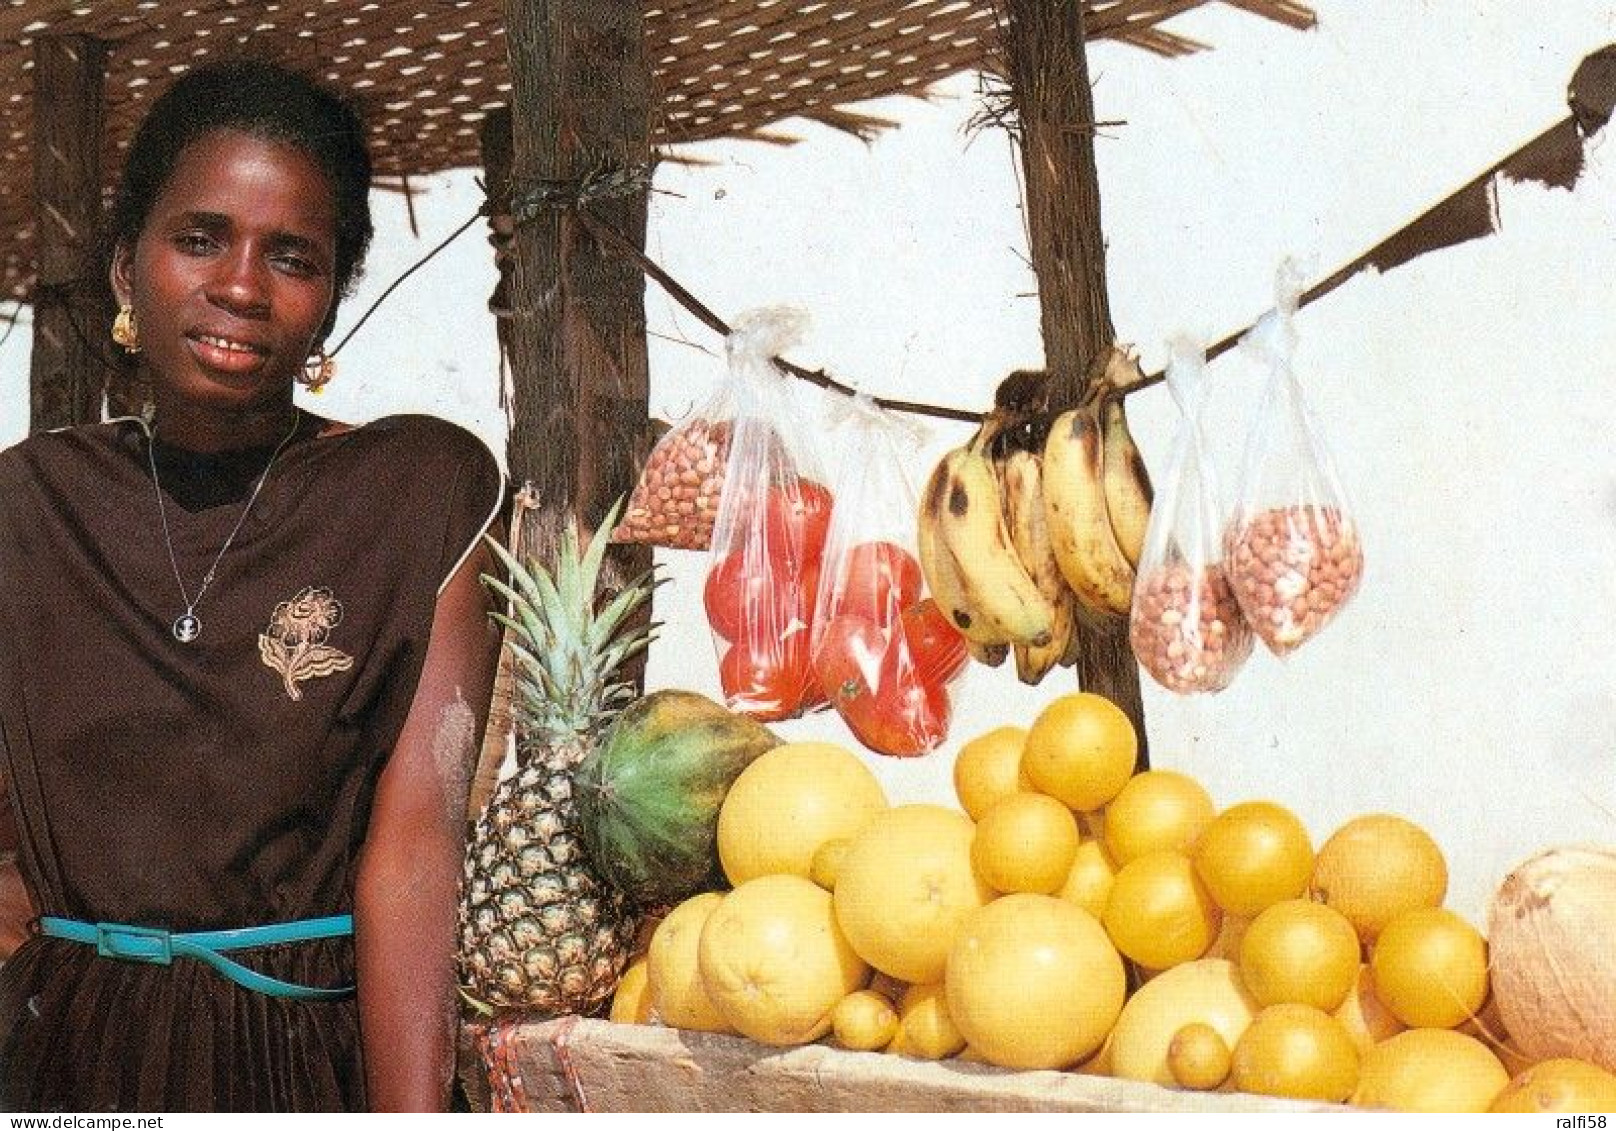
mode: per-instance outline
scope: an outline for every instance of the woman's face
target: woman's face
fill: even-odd
[[[330,185],[318,166],[299,149],[239,132],[221,131],[203,136],[183,151],[133,247],[120,246],[111,273],[117,299],[135,310],[142,357],[154,380],[159,406],[170,396],[212,410],[249,409],[287,398],[291,384],[311,351],[334,301],[335,206]]]

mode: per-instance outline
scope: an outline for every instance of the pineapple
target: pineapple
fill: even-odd
[[[461,980],[467,997],[497,1008],[520,1008],[548,1016],[592,1013],[609,1000],[634,948],[641,917],[626,895],[601,878],[586,858],[574,792],[574,769],[594,748],[608,722],[635,697],[634,687],[614,677],[624,661],[649,645],[653,627],[630,625],[631,616],[648,601],[655,583],[647,573],[597,608],[596,587],[608,537],[617,517],[615,508],[585,548],[570,527],[564,532],[552,573],[532,559],[524,565],[495,544],[512,582],[484,581],[510,604],[511,616],[495,616],[511,630],[516,679],[512,707],[517,738],[517,772],[499,785],[477,822],[467,850],[461,909]]]

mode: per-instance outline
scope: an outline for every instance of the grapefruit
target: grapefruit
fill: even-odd
[[[941,982],[949,949],[965,916],[993,899],[994,892],[974,874],[970,857],[976,827],[963,813],[933,805],[899,805],[877,816],[849,845],[837,875],[833,901],[837,921],[856,952],[875,968],[908,984]]]
[[[876,776],[848,749],[826,742],[797,742],[778,746],[755,759],[735,780],[724,797],[717,823],[717,847],[725,876],[736,887],[758,876],[773,874],[810,876],[814,855],[827,840],[854,835],[889,804]]]

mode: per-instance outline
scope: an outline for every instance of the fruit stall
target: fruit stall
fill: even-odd
[[[370,94],[389,183],[453,164],[481,163],[501,280],[493,302],[512,376],[508,462],[518,484],[498,592],[507,644],[470,818],[461,919],[462,1091],[476,1111],[740,1110],[1310,1112],[1354,1105],[1410,1111],[1595,1111],[1616,1109],[1615,847],[1554,845],[1512,864],[1481,914],[1453,906],[1450,879],[1466,845],[1386,806],[1321,825],[1287,795],[1232,796],[1153,756],[1146,693],[1206,702],[1263,663],[1327,646],[1386,550],[1368,536],[1308,401],[1297,312],[1349,282],[1493,230],[1495,179],[1530,179],[1568,189],[1616,99],[1616,52],[1589,57],[1571,78],[1570,115],[1331,274],[1281,268],[1266,313],[1219,340],[1175,339],[1155,372],[1112,324],[1087,43],[1106,37],[1170,61],[1199,48],[1170,22],[1198,2],[754,3],[418,0],[396,27],[311,2],[302,36],[280,34],[281,6],[269,5],[261,41],[292,58],[327,58],[332,79]],[[719,136],[769,141],[793,115],[862,135],[885,125],[854,106],[970,69],[989,73],[988,125],[1014,138],[1044,363],[1007,373],[981,405],[931,405],[873,397],[792,358],[806,335],[802,311],[766,306],[720,318],[647,252],[648,200],[663,150]],[[232,4],[141,5],[0,16],[31,45],[41,130],[90,136],[138,107],[140,87],[208,31],[231,28]],[[7,285],[27,294],[35,261],[35,426],[83,417],[106,391],[63,387],[76,324],[102,300],[83,268],[100,157],[67,149],[57,175],[35,178],[28,212],[74,221],[0,247]],[[720,384],[669,428],[649,421],[646,279],[724,341]],[[1263,384],[1233,507],[1210,474],[1209,364],[1238,347]],[[695,625],[717,675],[706,694],[645,677],[673,617]],[[1028,689],[1037,706],[962,727],[955,700],[967,682]],[[791,397],[810,385],[837,399],[837,432],[854,437],[833,466]],[[1134,394],[1165,384],[1176,409],[1159,446],[1135,439]],[[1289,0],[1241,0],[1248,19],[1300,31],[1313,12]],[[917,463],[903,419],[950,421],[950,441]],[[893,783],[922,763],[945,788],[915,801]]]

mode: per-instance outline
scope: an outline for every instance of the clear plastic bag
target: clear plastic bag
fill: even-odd
[[[1357,592],[1365,564],[1358,528],[1321,433],[1307,407],[1292,363],[1297,340],[1293,321],[1302,280],[1288,262],[1279,271],[1276,306],[1244,339],[1242,347],[1269,367],[1270,375],[1246,449],[1240,488],[1227,532],[1227,557],[1235,595],[1257,635],[1275,655],[1286,656],[1326,626]]]
[[[946,739],[952,712],[949,687],[969,660],[964,640],[927,596],[916,549],[916,493],[905,469],[914,463],[922,437],[914,426],[859,395],[838,404],[840,451],[835,491],[837,502],[826,541],[813,635],[813,662],[818,684],[859,742],[877,753],[902,757],[924,754]]]
[[[831,519],[832,501],[809,441],[815,430],[793,403],[788,378],[771,360],[801,339],[807,316],[791,308],[765,308],[740,315],[726,344],[730,375],[728,390],[734,401],[727,468],[711,541],[713,558],[704,583],[704,604],[719,659],[720,684],[729,707],[765,721],[789,718],[824,704],[810,664],[810,639],[821,561]]]
[[[724,486],[733,426],[736,399],[727,383],[709,401],[683,422],[665,433],[652,448],[618,525],[612,533],[612,541],[681,549],[708,550]]]
[[[1205,360],[1201,348],[1186,339],[1173,341],[1167,383],[1182,416],[1166,475],[1160,480],[1137,573],[1130,619],[1130,641],[1140,665],[1162,686],[1178,694],[1214,693],[1227,687],[1254,650],[1252,630],[1234,596],[1225,567],[1223,542],[1224,524],[1214,469],[1206,456],[1201,418],[1206,398]]]

